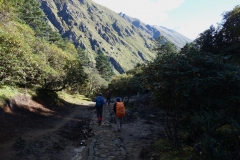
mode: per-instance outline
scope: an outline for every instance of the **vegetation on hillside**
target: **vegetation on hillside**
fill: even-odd
[[[53,30],[47,23],[43,12],[40,7],[40,3],[36,0],[22,0],[18,1],[10,0],[0,0],[0,79],[0,85],[4,87],[4,85],[29,88],[40,88],[49,91],[57,91],[64,90],[77,92],[91,96],[98,92],[99,88],[103,88],[107,86],[107,81],[99,80],[98,83],[93,85],[92,79],[99,79],[95,77],[99,77],[101,80],[99,73],[108,81],[113,72],[112,71],[109,63],[103,64],[104,62],[99,62],[97,65],[101,64],[106,68],[108,72],[93,71],[95,66],[90,66],[90,60],[86,53],[80,47],[76,48],[71,42],[66,39],[63,39],[60,34]],[[93,70],[90,73],[89,70]]]
[[[1,18],[3,23],[1,23],[0,46],[0,68],[1,72],[0,81],[1,85],[13,85],[29,87],[40,87],[46,90],[51,90],[56,91],[64,89],[77,90],[77,86],[83,84],[87,77],[83,70],[81,63],[74,45],[69,42],[63,40],[59,35],[53,40],[51,36],[47,37],[45,36],[54,34],[57,35],[47,24],[44,19],[44,15],[39,7],[40,6],[38,2],[33,0],[21,1],[5,1],[2,6],[4,14],[1,12]],[[4,16],[6,15],[13,15],[10,17]]]

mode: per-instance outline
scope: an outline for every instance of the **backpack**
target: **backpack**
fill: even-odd
[[[116,116],[119,118],[121,118],[125,116],[125,110],[124,103],[122,102],[116,102]]]
[[[102,96],[101,98],[100,96],[96,98],[96,105],[94,105],[98,108],[101,108],[102,106]]]

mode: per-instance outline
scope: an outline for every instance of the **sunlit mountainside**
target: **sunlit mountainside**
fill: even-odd
[[[115,71],[119,73],[123,73],[128,70],[133,68],[138,63],[142,63],[151,60],[155,57],[155,53],[151,50],[153,43],[153,39],[161,35],[166,37],[179,48],[183,47],[187,42],[191,42],[191,40],[176,32],[165,27],[146,25],[139,20],[128,16],[122,13],[118,14],[113,11],[90,0],[47,0],[49,1],[41,0],[41,6],[47,17],[50,25],[64,37],[69,38],[76,46],[80,46],[87,54],[91,62],[95,64],[95,58],[100,49],[109,57],[109,60]]]

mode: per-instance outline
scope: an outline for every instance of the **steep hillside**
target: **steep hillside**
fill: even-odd
[[[160,36],[163,36],[167,38],[179,48],[181,48],[187,43],[191,42],[192,40],[182,35],[175,31],[162,26],[158,26],[154,25],[145,24],[138,19],[130,17],[123,13],[119,13],[120,16],[132,24],[136,27],[145,32],[149,34],[154,39]]]
[[[49,21],[49,24],[65,37],[69,38],[76,46],[79,46],[85,50],[90,60],[95,64],[95,59],[99,50],[101,50],[108,56],[111,63],[116,72],[121,73],[133,68],[136,64],[151,60],[155,57],[155,53],[151,52],[152,41],[157,35],[157,31],[151,34],[147,31],[137,27],[125,19],[120,15],[103,6],[97,4],[90,0],[41,0],[41,6]],[[166,28],[164,34],[161,31],[161,35],[173,36]],[[180,46],[174,39],[170,39],[174,43]],[[185,42],[180,45],[183,46]]]

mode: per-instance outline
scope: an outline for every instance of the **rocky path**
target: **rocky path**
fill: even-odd
[[[125,160],[126,158],[126,153],[124,144],[121,137],[121,132],[115,130],[117,129],[113,125],[113,123],[110,123],[111,117],[111,107],[109,106],[105,106],[103,112],[103,118],[102,125],[98,126],[96,115],[93,118],[90,125],[93,129],[94,135],[90,140],[91,142],[89,146],[89,153],[88,160]]]
[[[136,112],[132,113],[128,109],[125,118],[124,116],[123,124],[121,132],[117,131],[117,126],[115,122],[115,116],[112,110],[113,103],[109,106],[104,106],[103,115],[103,121],[101,126],[98,125],[96,114],[93,117],[91,121],[90,126],[93,130],[94,136],[90,138],[90,142],[88,146],[88,155],[87,160],[143,160],[144,155],[142,155],[142,151],[155,141],[163,129],[162,130],[162,125],[151,119],[157,118],[151,114],[147,114],[145,118],[140,115]]]

